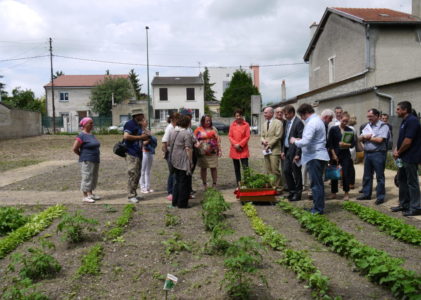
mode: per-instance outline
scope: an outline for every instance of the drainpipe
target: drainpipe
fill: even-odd
[[[387,94],[379,92],[377,87],[374,87],[374,90],[377,95],[382,97],[390,99],[389,100],[389,115],[392,116],[394,115],[394,99],[392,95]]]

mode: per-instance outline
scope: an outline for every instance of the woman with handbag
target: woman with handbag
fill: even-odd
[[[191,121],[190,117],[183,115],[177,120],[177,126],[170,136],[169,142],[170,142],[169,158],[172,169],[173,167],[174,179],[174,184],[172,198],[172,207],[184,208],[188,208],[188,202],[190,195],[190,189],[188,187],[193,165],[192,160],[192,151],[194,142],[194,138],[192,134],[188,129]]]
[[[220,137],[216,128],[212,124],[212,119],[210,115],[205,115],[200,119],[201,126],[195,129],[194,134],[196,138],[200,145],[201,151],[203,154],[198,159],[198,165],[201,169],[201,177],[203,185],[206,190],[207,187],[207,169],[210,168],[213,183],[212,187],[216,187],[217,181],[217,175],[218,159],[222,154]]]
[[[351,156],[350,148],[355,147],[355,136],[354,132],[351,128],[347,126],[350,117],[347,112],[343,112],[342,118],[340,122],[340,125],[334,126],[329,130],[328,143],[332,159],[336,164],[342,168],[342,173],[343,189],[345,193],[343,200],[349,200],[349,196],[350,184],[352,174],[353,162]],[[332,199],[336,199],[336,194],[338,191],[338,180],[331,180],[331,187]]]
[[[93,128],[93,119],[86,117],[79,122],[82,129],[81,133],[77,136],[72,148],[73,152],[79,156],[79,161],[81,169],[81,173],[82,177],[81,182],[81,190],[83,193],[83,202],[93,203],[101,198],[98,196],[93,194],[93,190],[95,190],[97,184],[100,159],[100,143],[91,132]]]
[[[234,114],[235,120],[231,125],[228,133],[230,144],[231,144],[230,149],[229,157],[233,159],[234,168],[236,179],[237,187],[239,187],[241,179],[241,174],[240,161],[244,171],[248,166],[248,159],[249,155],[248,142],[250,138],[250,127],[248,123],[244,120],[242,110],[236,110]]]

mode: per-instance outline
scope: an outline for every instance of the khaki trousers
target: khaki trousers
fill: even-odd
[[[277,189],[281,189],[283,188],[282,181],[282,176],[279,168],[280,164],[280,155],[277,155],[272,154],[264,156],[265,163],[265,167],[267,174],[271,174],[275,176],[276,177],[275,184],[275,185]]]

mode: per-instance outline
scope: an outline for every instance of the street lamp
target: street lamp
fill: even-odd
[[[150,131],[151,129],[151,111],[150,106],[151,108],[150,101],[150,96],[149,77],[149,60],[148,41],[148,33],[149,27],[147,26],[145,26],[146,34],[146,45],[147,63],[147,86],[148,104],[148,127]]]

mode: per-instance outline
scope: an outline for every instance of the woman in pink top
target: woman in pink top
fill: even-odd
[[[236,181],[239,186],[241,179],[240,161],[243,168],[244,169],[248,167],[248,160],[249,154],[248,143],[250,136],[250,127],[248,123],[244,119],[242,110],[236,110],[234,114],[236,120],[231,124],[229,132],[229,139],[231,144],[229,157],[233,159]]]

